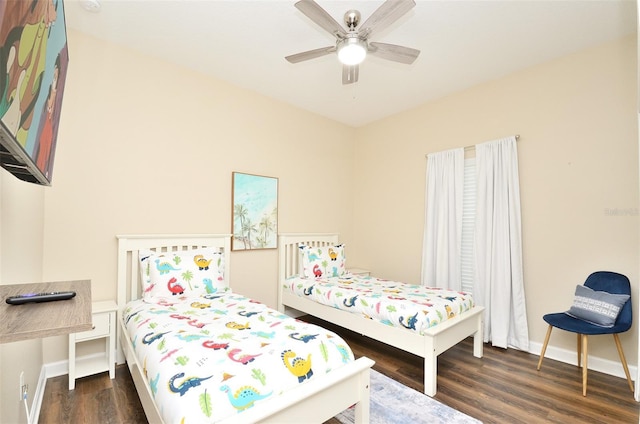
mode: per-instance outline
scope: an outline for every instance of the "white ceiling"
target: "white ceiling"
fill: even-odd
[[[533,65],[636,32],[636,0],[503,0],[499,1],[419,0],[411,11],[370,40],[402,45],[422,50],[420,55],[413,65],[399,64],[371,56],[361,65],[359,83],[344,86],[341,82],[341,67],[335,54],[292,65],[283,58],[288,55],[334,44],[336,40],[294,7],[295,0],[100,0],[100,13],[87,12],[81,5],[82,0],[65,0],[67,27],[172,61],[231,83],[355,127],[417,106],[426,102]],[[315,0],[341,24],[347,9],[358,9],[364,21],[383,1]]]

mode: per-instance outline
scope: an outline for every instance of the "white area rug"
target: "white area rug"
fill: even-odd
[[[460,412],[441,403],[378,372],[371,369],[370,408],[370,424],[405,424],[410,423],[415,424],[419,423],[440,424],[478,424],[480,421]],[[335,417],[343,424],[354,424],[354,409],[350,408]]]

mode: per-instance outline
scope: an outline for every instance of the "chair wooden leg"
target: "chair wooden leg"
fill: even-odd
[[[577,366],[579,367],[581,366],[582,350],[582,335],[578,333],[577,334],[577,350],[576,348],[577,354]]]
[[[542,349],[540,355],[539,361],[537,366],[537,370],[540,370],[544,356],[550,337],[553,327],[554,326],[549,325],[548,330],[546,334]]]
[[[619,355],[623,366],[628,383],[629,387],[632,392],[634,392],[634,388],[633,384],[628,367],[625,356],[624,355],[622,346],[618,334],[613,334],[613,335]]]
[[[583,359],[582,363],[583,389],[583,396],[586,396],[587,390],[587,377],[588,365],[587,361],[588,355],[588,344],[587,346],[588,339],[587,335],[582,335],[582,349]]]

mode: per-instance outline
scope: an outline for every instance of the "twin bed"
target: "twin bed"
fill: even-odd
[[[148,420],[152,423],[203,422],[242,423],[273,422],[283,423],[323,422],[355,404],[355,418],[358,423],[369,423],[369,371],[374,362],[365,357],[355,360],[350,349],[338,335],[322,328],[296,320],[231,291],[228,286],[230,235],[152,235],[118,236],[118,273],[119,337],[123,352]]]
[[[279,271],[278,308],[281,312],[296,313],[292,309],[311,315],[424,358],[424,393],[433,397],[437,390],[437,356],[469,336],[474,336],[473,356],[480,358],[483,352],[483,308],[474,304],[471,297],[463,293],[431,289],[368,277],[364,278],[349,274],[345,266],[343,246],[339,244],[338,234],[279,234]]]
[[[284,312],[309,314],[425,358],[424,386],[426,395],[435,396],[437,385],[437,356],[467,337],[474,336],[474,356],[482,357],[482,308],[474,305],[472,298],[464,293],[434,290],[349,274],[344,266],[344,246],[338,244],[338,234],[281,234],[279,240],[278,311],[229,290],[230,235],[138,235],[118,236],[118,267],[119,341],[149,422],[294,423],[325,421],[354,405],[356,423],[369,423],[369,374],[373,361],[365,357],[356,359],[345,341],[337,333],[288,317]]]

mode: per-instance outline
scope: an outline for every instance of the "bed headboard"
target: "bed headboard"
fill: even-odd
[[[281,233],[278,237],[278,250],[279,263],[278,270],[278,309],[282,311],[282,284],[284,280],[294,275],[300,274],[301,270],[301,262],[299,248],[300,245],[316,246],[320,247],[337,244],[339,240],[339,233]]]
[[[150,234],[148,235],[118,235],[117,280],[117,292],[119,309],[123,308],[128,301],[139,298],[141,290],[141,281],[138,260],[138,253],[142,248],[159,252],[178,251],[204,247],[211,247],[219,249],[224,255],[224,283],[229,286],[231,239],[231,234]]]
[[[300,260],[299,245],[317,246],[321,247],[338,243],[339,235],[336,233],[281,233],[278,238],[279,242],[278,246],[279,250],[279,283],[289,277],[300,273]]]

